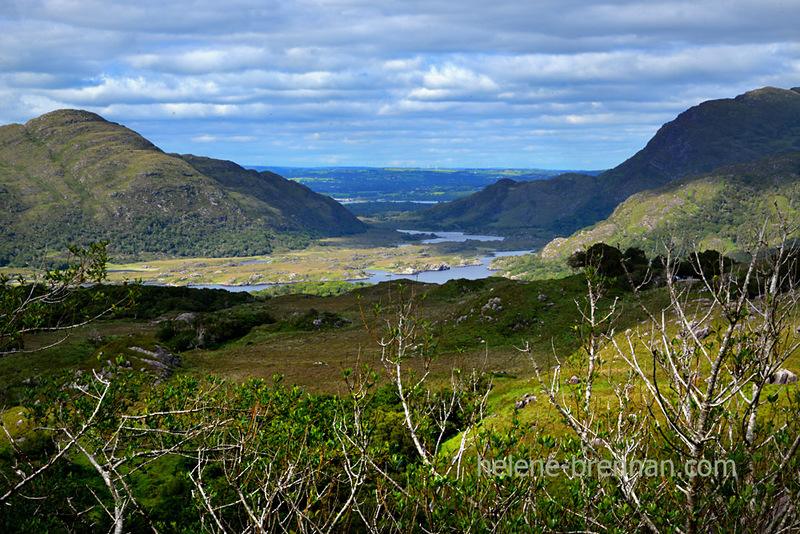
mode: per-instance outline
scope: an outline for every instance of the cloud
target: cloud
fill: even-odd
[[[534,3],[521,0],[408,0],[400,3],[368,0],[230,0],[125,1],[121,0],[30,0],[10,3],[0,11],[0,122],[21,122],[58,107],[81,107],[133,127],[168,151],[185,152],[201,142],[210,155],[251,164],[388,164],[393,161],[412,161],[425,165],[593,168],[612,167],[642,147],[662,123],[703,100],[728,97],[765,85],[800,86],[800,4],[775,0],[666,0],[657,4],[643,0],[539,0]]]

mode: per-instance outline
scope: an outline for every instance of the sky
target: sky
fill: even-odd
[[[167,152],[189,153],[231,160],[244,165],[317,167],[338,166],[477,168],[604,169],[614,167],[644,147],[660,126],[695,104],[766,86],[800,87],[800,2],[793,0],[588,1],[576,0],[26,0],[0,0],[0,124],[23,123],[48,111],[64,108],[86,109],[135,130]]]

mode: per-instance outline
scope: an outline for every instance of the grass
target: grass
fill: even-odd
[[[455,280],[442,285],[407,283],[406,298],[413,293],[422,303],[419,314],[428,324],[439,343],[438,357],[430,365],[430,385],[446,385],[454,368],[474,369],[493,377],[487,413],[494,416],[485,424],[506,426],[510,421],[515,403],[523,394],[532,393],[538,398],[519,412],[520,419],[540,431],[562,434],[567,430],[534,376],[531,357],[548,372],[561,362],[561,379],[586,374],[575,356],[581,347],[574,327],[581,320],[577,305],[583,300],[586,283],[578,276],[539,282],[519,282],[494,278],[473,281]],[[296,294],[256,300],[243,305],[252,311],[265,310],[276,322],[255,327],[248,334],[215,350],[193,350],[181,353],[177,374],[201,377],[212,373],[239,383],[252,377],[268,379],[281,374],[285,383],[301,385],[310,393],[344,394],[347,390],[341,371],[367,365],[384,375],[379,345],[364,324],[373,324],[372,311],[377,304],[387,309],[397,300],[402,283],[391,281],[330,297]],[[129,347],[134,344],[152,351],[159,324],[139,321],[106,321],[73,333],[73,342],[32,355],[12,355],[0,361],[0,385],[20,393],[23,379],[59,373],[64,369],[94,368],[118,353],[130,359]],[[595,386],[595,404],[602,409],[617,403],[611,384],[622,381],[629,369],[608,344],[601,354],[602,364]],[[608,302],[617,297],[614,337],[622,345],[627,332],[649,332],[650,324],[630,293],[611,291]],[[668,309],[669,299],[665,289],[643,292],[644,304],[657,311]],[[324,325],[316,327],[305,318],[324,312],[336,318],[336,326]],[[701,310],[708,304],[701,292],[689,295],[689,311]],[[31,348],[52,342],[52,334],[27,337],[26,344]],[[652,363],[652,358],[641,343],[636,348],[646,370]],[[409,372],[423,373],[422,362],[412,358],[406,362]],[[785,366],[796,371],[800,366],[800,354],[793,354]],[[677,315],[666,312],[672,334],[678,333]],[[484,308],[492,301],[501,303],[502,309]],[[379,338],[385,323],[378,322],[374,331]],[[108,338],[99,345],[90,340],[98,336]],[[571,386],[562,385],[562,393],[568,393]],[[527,344],[529,353],[518,350]],[[101,350],[105,352],[99,362],[97,356]]]

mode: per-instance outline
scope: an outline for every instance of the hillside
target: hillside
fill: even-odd
[[[567,238],[556,239],[547,245],[541,253],[542,260],[561,260],[573,252],[599,242],[615,245],[622,249],[632,246],[640,247],[649,255],[664,253],[664,244],[690,246],[696,244],[702,249],[710,248],[730,252],[745,245],[770,214],[774,214],[775,201],[784,215],[790,218],[800,215],[796,201],[800,196],[800,152],[791,153],[723,167],[712,172],[678,179],[660,188],[636,193],[617,207],[610,217]]]
[[[60,109],[25,123],[0,126],[0,223],[5,233],[0,248],[0,265],[25,261],[45,251],[59,252],[71,243],[110,240],[110,250],[117,256],[145,258],[156,255],[187,256],[222,256],[266,253],[277,244],[296,245],[313,238],[365,231],[365,225],[333,200],[272,173],[247,170],[233,163],[198,157],[167,154],[135,132],[90,112]]]
[[[519,182],[503,180],[471,196],[406,215],[403,223],[430,229],[438,228],[501,233],[506,235],[521,234],[546,242],[557,236],[564,236],[609,216],[617,205],[634,193],[658,187],[684,176],[711,171],[722,166],[780,154],[800,149],[800,88],[789,90],[769,87],[746,93],[735,98],[709,101],[691,108],[663,126],[643,149],[622,164],[595,177],[571,174],[534,182]]]
[[[503,235],[525,233],[535,241],[547,242],[555,235],[565,235],[571,232],[574,226],[582,227],[594,222],[597,218],[576,219],[574,214],[592,212],[587,203],[599,191],[598,177],[580,174],[565,174],[551,179],[534,182],[522,182],[509,179],[503,179],[470,196],[405,215],[401,219],[403,223],[421,229],[469,230],[478,233]],[[565,191],[570,191],[570,195],[565,195]]]

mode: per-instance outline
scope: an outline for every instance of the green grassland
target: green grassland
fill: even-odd
[[[420,301],[419,314],[429,325],[438,345],[439,356],[432,365],[437,380],[446,380],[454,366],[478,370],[497,378],[502,392],[528,388],[532,369],[529,355],[519,350],[529,344],[532,356],[546,367],[555,365],[556,359],[566,359],[580,347],[574,328],[581,321],[578,307],[584,298],[585,284],[580,274],[560,280],[521,282],[500,278],[477,280],[454,280],[440,286],[403,281],[386,282],[330,297],[296,294],[267,298],[216,290],[144,287],[137,306],[113,321],[104,321],[72,332],[66,343],[42,352],[4,357],[1,387],[17,387],[27,378],[52,374],[65,369],[97,369],[109,360],[131,358],[130,345],[152,350],[157,343],[170,347],[170,338],[159,342],[159,331],[176,316],[187,311],[207,318],[204,327],[235,317],[248,326],[238,336],[211,348],[183,350],[177,373],[200,377],[212,373],[238,381],[284,375],[287,382],[301,385],[312,392],[341,393],[342,370],[364,364],[380,367],[379,348],[367,327],[380,332],[382,323],[374,324],[375,305],[390,308],[402,296]],[[629,293],[619,292],[617,328],[626,329],[641,325],[644,318]],[[57,341],[56,334],[42,333],[26,337],[25,348],[36,349]],[[663,289],[649,293],[648,300],[657,305],[667,299]]]
[[[136,359],[136,347],[153,351],[158,344],[168,347],[181,357],[174,373],[199,378],[212,374],[237,382],[283,376],[286,383],[300,385],[309,393],[346,394],[342,371],[368,365],[382,374],[383,366],[375,336],[381,337],[385,325],[373,313],[377,305],[390,310],[401,298],[418,300],[418,315],[426,321],[437,342],[437,357],[431,365],[431,385],[446,384],[455,368],[478,371],[491,379],[492,389],[487,410],[494,416],[487,424],[502,425],[511,421],[515,401],[528,392],[539,398],[518,415],[522,420],[559,434],[567,430],[534,378],[531,358],[550,373],[559,364],[561,378],[586,373],[579,360],[580,340],[575,329],[581,321],[580,308],[585,305],[585,282],[581,274],[558,280],[521,282],[500,278],[477,280],[454,280],[440,286],[396,281],[355,289],[351,292],[325,297],[297,293],[269,298],[216,290],[144,287],[139,312],[126,312],[127,317],[103,321],[71,333],[66,342],[41,352],[14,354],[0,360],[0,383],[7,405],[13,405],[42,379],[67,371],[100,371],[107,363]],[[164,339],[163,330],[176,316],[189,310],[203,319],[204,328],[211,331],[215,323],[223,323],[226,331],[236,330],[239,321],[245,326],[237,335],[210,348],[189,348],[180,352],[174,349],[178,336]],[[631,293],[613,288],[604,306],[617,299],[613,333],[621,344],[626,332],[649,332],[651,325]],[[600,406],[615,400],[612,385],[625,379],[629,368],[607,345],[600,358],[606,362],[601,368],[596,389],[596,401]],[[644,292],[644,304],[658,311],[668,308],[669,299],[665,288]],[[44,333],[27,336],[25,346],[31,350],[57,342],[55,334]],[[688,295],[688,311],[700,314],[709,302],[699,291]],[[669,328],[677,334],[679,328],[677,315],[668,311]],[[794,354],[785,365],[792,370],[800,367],[800,354]],[[409,369],[421,371],[422,361],[408,360]],[[153,375],[153,369],[134,363],[134,369]],[[644,346],[638,346],[639,356],[648,356]],[[181,323],[177,328],[189,331],[190,327]]]

